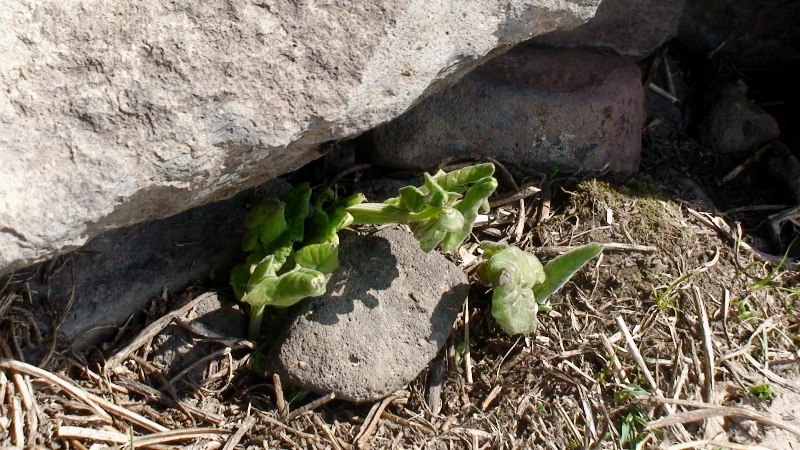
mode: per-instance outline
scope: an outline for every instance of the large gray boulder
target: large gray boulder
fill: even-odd
[[[167,2],[156,0],[100,3],[88,0],[0,1],[0,232],[0,274],[81,245],[102,231],[168,216],[223,197],[295,169],[317,157],[320,143],[353,136],[399,115],[416,101],[516,43],[547,31],[578,26],[593,15],[600,0],[416,0],[352,2],[274,0],[211,2]]]

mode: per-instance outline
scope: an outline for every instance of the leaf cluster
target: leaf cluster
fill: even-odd
[[[328,189],[319,193],[312,205],[311,200],[312,190],[307,182],[296,187],[279,199],[273,199],[260,203],[247,214],[245,221],[247,229],[243,238],[242,249],[250,253],[245,262],[235,267],[231,274],[231,282],[236,297],[254,308],[251,314],[251,337],[258,333],[264,306],[288,307],[307,297],[325,294],[327,275],[338,267],[339,230],[351,224],[353,219],[345,207],[361,201],[359,197],[348,198],[333,206],[334,194]]]
[[[535,331],[538,325],[537,312],[548,311],[552,308],[547,301],[549,296],[560,288],[582,267],[601,252],[602,248],[599,244],[590,244],[575,249],[552,260],[548,264],[543,266],[536,256],[517,247],[501,243],[483,242],[481,246],[487,259],[477,270],[478,281],[493,288],[492,307],[492,314],[503,329],[510,334],[528,333]]]
[[[488,163],[467,167],[447,173],[441,170],[433,175],[424,173],[424,183],[421,187],[407,186],[400,189],[398,197],[391,198],[382,203],[365,203],[352,206],[348,208],[356,223],[365,223],[378,224],[395,222],[408,224],[419,241],[422,249],[428,252],[441,245],[441,252],[451,252],[464,241],[471,231],[478,214],[489,212],[488,198],[497,187],[497,181],[493,178],[494,164]]]

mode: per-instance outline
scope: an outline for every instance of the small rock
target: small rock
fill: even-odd
[[[537,49],[530,46],[520,46],[490,61],[450,88],[430,97],[399,118],[372,132],[373,158],[380,164],[403,169],[430,169],[449,159],[473,156],[490,156],[525,166],[534,166],[543,171],[555,169],[571,172],[583,171],[596,172],[604,170],[626,174],[638,171],[641,147],[641,132],[644,120],[644,95],[638,66],[620,57],[603,55],[581,50],[557,49]]]
[[[465,274],[440,254],[422,252],[416,239],[408,232],[398,229],[384,229],[372,236],[359,236],[352,232],[342,233],[340,265],[329,282],[327,295],[303,303],[299,313],[272,348],[267,359],[268,371],[278,373],[284,381],[319,394],[334,393],[336,398],[357,402],[371,401],[385,397],[416,377],[444,345],[469,288]]]
[[[701,125],[702,140],[705,145],[712,147],[723,153],[736,153],[745,152],[756,146],[763,144],[780,136],[780,131],[777,121],[762,109],[748,100],[747,95],[747,86],[741,82],[726,82],[718,85],[708,96],[708,109]]]

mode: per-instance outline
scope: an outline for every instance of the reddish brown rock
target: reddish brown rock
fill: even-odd
[[[396,120],[372,132],[375,162],[395,168],[431,169],[447,159],[470,156],[490,156],[543,170],[558,169],[571,172],[583,171],[598,172],[607,169],[613,172],[629,174],[637,171],[640,158],[641,134],[644,118],[644,94],[637,65],[618,57],[602,55],[581,50],[549,50],[520,46],[492,60],[450,88],[430,97]]]

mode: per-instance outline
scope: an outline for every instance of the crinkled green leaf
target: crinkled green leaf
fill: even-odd
[[[490,163],[484,163],[470,166],[447,173],[440,171],[436,173],[433,177],[440,186],[446,190],[452,190],[458,187],[474,183],[485,178],[492,177],[495,169],[494,164]]]
[[[259,239],[261,234],[259,227],[249,228],[245,231],[242,242],[242,249],[247,252],[256,250],[260,246]]]
[[[314,269],[326,274],[334,271],[338,266],[338,247],[335,243],[325,242],[326,243],[314,244],[305,246],[296,252],[294,257],[296,263],[305,268]]]
[[[232,269],[231,274],[231,284],[237,299],[241,300],[247,290],[247,284],[251,275],[249,268],[247,264],[239,264]]]
[[[493,253],[491,257],[482,264],[477,272],[480,283],[494,287],[517,285],[529,289],[545,281],[545,274],[543,266],[536,256],[513,246],[508,246],[503,249]]]
[[[449,252],[454,250],[468,237],[472,230],[473,225],[478,215],[478,211],[484,200],[493,193],[497,186],[497,181],[493,178],[489,177],[481,180],[469,188],[462,199],[453,207],[463,215],[464,222],[461,229],[456,231],[451,232],[443,239],[442,248],[442,252]]]
[[[508,246],[502,249],[502,244],[488,243],[482,244],[485,252],[491,256],[479,267],[477,274],[479,281],[493,288],[492,307],[492,313],[500,326],[509,334],[527,333],[535,330],[537,325],[536,314],[539,309],[539,305],[532,289],[534,285],[544,281],[544,270],[540,261],[533,255],[514,246]]]
[[[438,220],[439,225],[445,232],[456,232],[463,229],[465,220],[462,214],[456,209],[449,207],[443,207]]]
[[[399,196],[395,205],[400,208],[410,212],[420,212],[425,206],[425,193],[420,189],[414,186],[405,186],[399,190]]]
[[[420,244],[420,248],[425,252],[430,252],[444,239],[447,234],[447,232],[441,228],[438,223],[438,219],[431,219],[418,224],[412,228],[415,236],[418,240]]]
[[[426,173],[424,175],[424,184],[425,188],[428,192],[425,198],[425,203],[430,206],[438,208],[443,207],[448,199],[448,194],[446,190],[440,186],[430,174]]]
[[[492,298],[492,315],[503,330],[512,335],[514,334],[529,333],[535,331],[538,325],[537,317],[538,305],[531,290],[518,285],[512,285],[506,286],[502,286],[495,288]]]
[[[284,215],[284,204],[276,200],[270,200],[262,203],[253,208],[247,215],[245,219],[245,223],[248,228],[243,239],[242,246],[243,250],[248,251],[252,251],[259,247],[259,240],[263,245],[268,245],[278,238],[287,229],[287,225]]]
[[[309,213],[311,190],[309,183],[302,183],[294,188],[282,197],[281,199],[285,205],[285,210],[284,214],[290,239],[296,242],[302,241],[304,234],[304,222]]]
[[[545,280],[540,284],[534,287],[534,293],[539,300],[543,301],[562,286],[581,268],[589,261],[601,253],[603,247],[599,244],[593,243],[578,248],[557,257],[550,261],[544,266]]]
[[[296,268],[282,275],[265,278],[257,285],[253,287],[243,296],[242,300],[254,306],[267,306],[289,307],[307,297],[319,296],[325,293],[326,283],[326,276],[319,271],[298,266]]]

